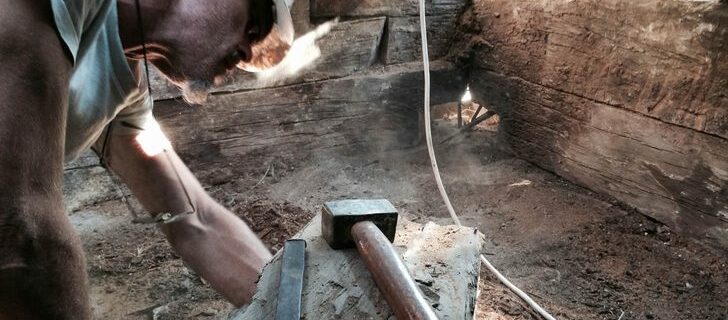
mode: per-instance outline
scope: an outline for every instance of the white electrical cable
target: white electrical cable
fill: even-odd
[[[462,225],[450,201],[443,184],[439,171],[432,141],[431,126],[430,103],[430,72],[428,51],[425,6],[424,0],[419,0],[419,8],[421,32],[422,54],[423,60],[425,92],[424,101],[425,127],[427,148],[438,189],[445,203],[449,213],[456,225],[460,226]],[[513,284],[504,276],[481,254],[480,259],[486,266],[498,279],[501,282],[523,300],[537,312],[547,320],[556,320],[527,294]]]
[[[424,2],[424,0],[420,0],[420,20],[422,39],[422,47],[423,67],[425,72],[424,79],[425,91],[424,102],[425,124],[426,138],[431,165],[433,170],[439,191],[455,224],[459,226],[461,225],[460,221],[453,208],[442,182],[432,144],[431,126],[430,119],[430,92],[429,55],[428,55]]]

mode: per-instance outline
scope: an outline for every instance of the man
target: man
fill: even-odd
[[[131,189],[184,261],[236,307],[251,301],[258,274],[271,255],[257,237],[243,222],[213,200],[204,190],[164,139],[143,139],[163,136],[151,114],[151,99],[144,87],[144,76],[139,62],[147,59],[183,90],[186,100],[195,103],[203,102],[211,85],[234,66],[269,60],[253,56],[255,46],[274,28],[281,39],[289,41],[292,37],[285,4],[277,0],[250,0],[0,0],[0,319],[87,319],[91,317],[86,285],[85,263],[80,242],[63,210],[61,189],[63,163],[90,147]]]

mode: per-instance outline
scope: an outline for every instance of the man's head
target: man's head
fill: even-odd
[[[280,61],[292,40],[290,17],[284,0],[171,0],[163,1],[141,0],[148,60],[173,82],[182,88],[185,98],[192,103],[201,103],[205,101],[209,88],[230,70],[256,61],[265,61],[267,65],[274,64],[270,60]],[[134,41],[134,35],[126,34],[136,45],[126,48],[129,55],[136,58],[142,58],[140,40]],[[272,55],[266,50],[254,49],[256,45],[266,43],[268,47],[275,48],[276,53]],[[120,22],[126,25],[138,23],[128,14],[119,16],[128,18]],[[270,34],[275,39],[265,39]],[[262,58],[266,55],[270,55],[269,59]],[[270,32],[275,28],[278,32]]]

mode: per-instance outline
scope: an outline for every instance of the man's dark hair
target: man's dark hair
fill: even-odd
[[[248,29],[249,41],[253,44],[262,41],[270,32],[274,23],[274,18],[276,13],[273,0],[251,0],[251,5],[250,18],[248,22]]]

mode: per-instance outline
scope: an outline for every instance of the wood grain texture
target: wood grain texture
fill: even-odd
[[[290,8],[292,19],[294,24],[294,28],[296,36],[299,36],[311,30],[313,26],[312,27],[310,16],[310,0],[295,0]]]
[[[121,199],[123,195],[130,195],[131,191],[125,186],[114,183],[109,173],[101,166],[98,158],[94,152],[88,150],[80,155],[79,158],[65,165],[63,177],[63,193],[65,210],[70,213],[96,204],[114,200]]]
[[[421,47],[420,26],[418,14],[418,4],[417,0],[395,1],[349,1],[311,0],[311,14],[314,19],[326,19],[334,17],[354,17],[387,16],[387,27],[384,36],[385,43],[384,54],[384,62],[388,64],[417,61],[421,60]],[[466,0],[435,0],[426,2],[429,51],[431,60],[440,59],[448,54],[457,29],[459,18],[470,2]]]
[[[418,0],[373,0],[351,1],[325,0],[311,0],[311,17],[315,19],[320,18],[343,17],[395,16],[414,16],[418,14]],[[426,3],[426,11],[427,15],[457,14],[461,13],[470,2],[469,0],[428,0]]]
[[[728,6],[717,1],[664,1],[592,0],[575,2],[562,0],[544,2],[489,0],[479,2],[471,17],[482,31],[477,34],[488,48],[477,51],[476,63],[479,67],[507,75],[519,77],[531,82],[639,113],[652,118],[728,139]]]
[[[476,100],[496,110],[501,115],[500,134],[517,155],[570,180],[600,193],[609,195],[632,206],[666,224],[676,231],[691,235],[713,247],[728,248],[728,140],[657,120],[629,110],[613,106],[513,77],[481,69],[473,72],[470,86]]]
[[[449,226],[440,226],[430,223],[423,225],[400,221],[394,245],[411,274],[440,319],[472,319],[480,264],[479,256],[482,235],[472,228]],[[320,215],[317,215],[307,227],[294,237],[307,240],[307,248],[302,299],[302,319],[389,319],[393,313],[355,250],[332,250],[321,236]],[[278,297],[277,292],[280,275],[280,252],[265,268],[258,284],[258,290],[250,305],[232,313],[229,319],[274,319]]]
[[[390,64],[417,61],[422,60],[420,25],[418,17],[390,17],[388,21],[385,63]],[[444,57],[449,53],[455,35],[454,31],[458,24],[460,15],[455,13],[427,16],[428,52],[431,60],[439,59]]]
[[[231,174],[259,165],[257,160],[273,157],[284,159],[301,159],[317,151],[330,148],[353,149],[357,152],[374,152],[385,149],[406,147],[418,142],[419,111],[422,107],[422,64],[412,63],[376,69],[364,74],[317,82],[213,96],[207,105],[201,108],[188,106],[181,102],[171,100],[158,102],[155,108],[155,114],[180,154],[203,179],[213,179],[223,168]],[[432,65],[433,87],[432,104],[457,101],[464,88],[464,79],[450,63],[437,62]]]
[[[714,247],[728,249],[728,58],[728,6],[715,2],[670,1],[578,1],[520,2],[490,0],[477,2],[464,26],[478,44],[474,53],[471,86],[475,97],[501,114],[501,135],[511,146],[516,154],[583,186],[614,197],[667,224],[674,229],[693,236]]]

